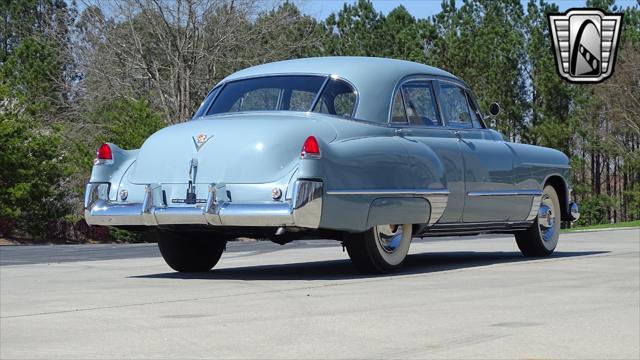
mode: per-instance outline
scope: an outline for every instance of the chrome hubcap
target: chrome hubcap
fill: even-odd
[[[544,241],[549,241],[553,236],[555,231],[556,217],[552,200],[548,195],[544,195],[541,201],[541,204],[538,211],[538,223],[541,235]]]
[[[375,233],[376,239],[380,245],[383,250],[388,253],[392,253],[395,252],[401,243],[403,231],[402,230],[402,226],[398,225],[379,225],[375,227]]]

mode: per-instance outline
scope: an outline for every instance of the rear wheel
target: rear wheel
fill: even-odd
[[[158,244],[161,254],[168,265],[173,269],[179,272],[206,272],[212,269],[218,262],[226,246],[226,240],[220,240],[211,238],[211,234],[195,232],[184,232],[186,233],[164,231],[158,233]]]
[[[412,237],[412,224],[405,224],[403,225],[378,225],[362,233],[350,234],[346,235],[345,242],[345,246],[354,266],[360,271],[366,273],[381,273],[393,271],[399,269],[402,265],[407,255]]]
[[[532,227],[524,231],[518,232],[515,235],[517,244],[523,255],[530,257],[539,257],[552,255],[558,243],[561,221],[561,213],[559,199],[554,188],[549,185],[544,188],[537,217]]]

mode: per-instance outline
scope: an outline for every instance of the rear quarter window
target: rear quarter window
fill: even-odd
[[[357,99],[357,93],[355,89],[345,81],[338,79],[330,79],[323,91],[318,101],[313,110],[313,112],[323,113],[350,118],[353,116],[355,110]]]

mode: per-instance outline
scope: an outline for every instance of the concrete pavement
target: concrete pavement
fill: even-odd
[[[174,274],[150,245],[140,245],[140,250],[117,245],[107,259],[102,259],[95,248],[85,247],[93,256],[83,256],[83,249],[74,249],[74,256],[47,262],[46,251],[28,255],[16,248],[0,247],[0,312],[0,358],[86,359],[91,358],[623,358],[640,358],[640,229],[562,234],[556,254],[551,258],[531,260],[520,257],[513,237],[493,236],[483,238],[415,240],[404,271],[395,275],[374,277],[357,275],[338,243],[308,242],[283,246],[264,244],[232,244],[216,268],[205,275]]]

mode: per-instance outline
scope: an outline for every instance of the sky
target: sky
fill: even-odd
[[[411,14],[417,18],[426,18],[439,12],[441,8],[441,0],[372,0],[376,10],[381,12],[385,15],[399,5],[403,5]],[[354,3],[355,0],[346,1],[344,0],[300,0],[296,2],[304,12],[320,20],[324,20],[329,15],[333,12],[337,12],[342,8],[344,3]],[[574,7],[584,7],[585,0],[559,0],[557,1],[548,1],[557,3],[561,11]],[[623,7],[633,6],[637,4],[637,0],[617,0],[616,5]],[[461,0],[455,0],[459,5],[463,4]],[[528,0],[520,0],[526,6]]]

